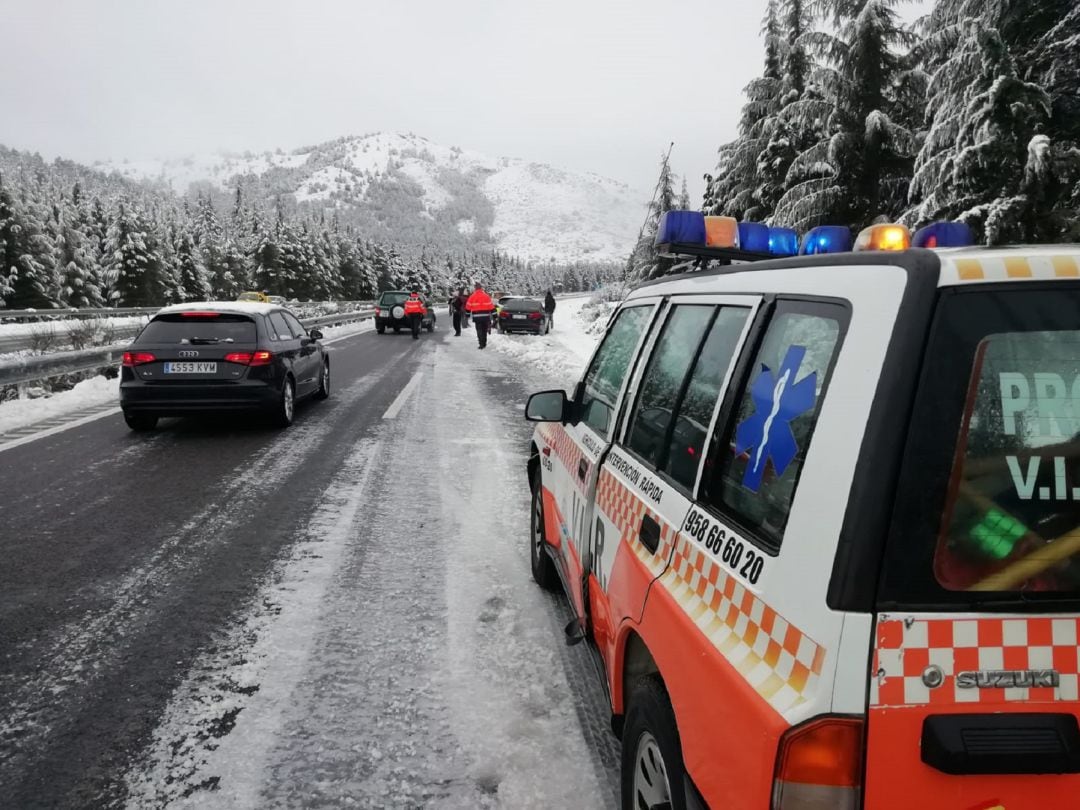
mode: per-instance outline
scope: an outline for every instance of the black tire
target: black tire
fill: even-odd
[[[376,324],[376,332],[380,335],[384,334],[386,329],[385,324],[379,325],[381,324]]]
[[[531,571],[534,580],[542,589],[553,592],[558,590],[560,584],[557,571],[553,561],[548,553],[544,548],[544,525],[543,502],[539,470],[533,475],[532,488],[530,535],[529,541],[530,549]]]
[[[291,377],[287,377],[283,385],[281,393],[272,415],[274,425],[281,428],[287,428],[292,425],[295,414],[295,388]]]
[[[650,807],[663,807],[675,810],[686,810],[685,783],[685,772],[678,730],[668,694],[659,676],[654,674],[641,677],[631,687],[628,699],[622,738],[621,777],[622,809],[627,810]]]
[[[123,414],[125,422],[130,429],[135,432],[148,432],[152,431],[156,428],[159,417],[147,414],[130,414],[126,412]]]
[[[424,327],[428,333],[433,333],[435,327],[435,323],[434,320],[433,320]]]
[[[330,367],[329,362],[324,361],[322,371],[320,375],[319,386],[312,398],[318,400],[325,400],[329,398],[330,394]]]

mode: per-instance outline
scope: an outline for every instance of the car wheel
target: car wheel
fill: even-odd
[[[314,396],[316,400],[326,400],[330,395],[330,367],[328,362],[324,362],[320,373],[319,386]]]
[[[554,563],[544,547],[544,519],[542,489],[540,481],[540,475],[538,471],[533,477],[530,534],[530,554],[532,575],[536,583],[545,590],[556,591],[559,585],[558,575]]]
[[[159,417],[146,414],[130,414],[126,412],[123,414],[125,422],[130,429],[135,432],[148,432],[152,431],[156,428]]]
[[[283,428],[289,427],[293,422],[295,411],[295,391],[293,382],[291,378],[287,377],[283,385],[281,395],[273,415],[273,419],[276,426]]]
[[[678,731],[669,697],[659,676],[655,675],[642,676],[633,686],[628,700],[622,739],[621,774],[622,807],[627,808],[671,808],[675,810],[686,810],[684,781],[685,773]]]
[[[385,324],[377,324],[376,326],[376,330],[377,334],[381,335],[385,333],[385,328],[386,330]]]

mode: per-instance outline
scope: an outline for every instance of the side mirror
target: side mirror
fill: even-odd
[[[314,329],[309,330],[309,336],[314,340],[319,340],[323,339],[323,333],[318,329]]]
[[[541,422],[565,422],[568,402],[565,392],[561,390],[550,390],[536,393],[530,396],[525,408],[525,417],[528,421]]]

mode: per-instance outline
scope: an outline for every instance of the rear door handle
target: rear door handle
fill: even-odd
[[[588,465],[584,458],[579,460],[578,474],[579,480],[585,481],[587,476],[588,469]]]
[[[659,546],[661,533],[661,529],[659,523],[649,515],[645,514],[642,518],[639,534],[639,538],[641,542],[650,552],[655,554]]]

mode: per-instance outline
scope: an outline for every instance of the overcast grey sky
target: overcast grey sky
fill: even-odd
[[[760,71],[761,43],[758,32],[765,0],[314,0],[4,0],[3,41],[0,53],[0,144],[83,160],[170,157],[221,150],[289,149],[346,135],[378,131],[411,131],[441,143],[600,173],[651,190],[662,151],[674,140],[673,168],[689,175],[695,195],[701,191],[700,175],[714,167],[716,146],[734,136],[743,86]]]

